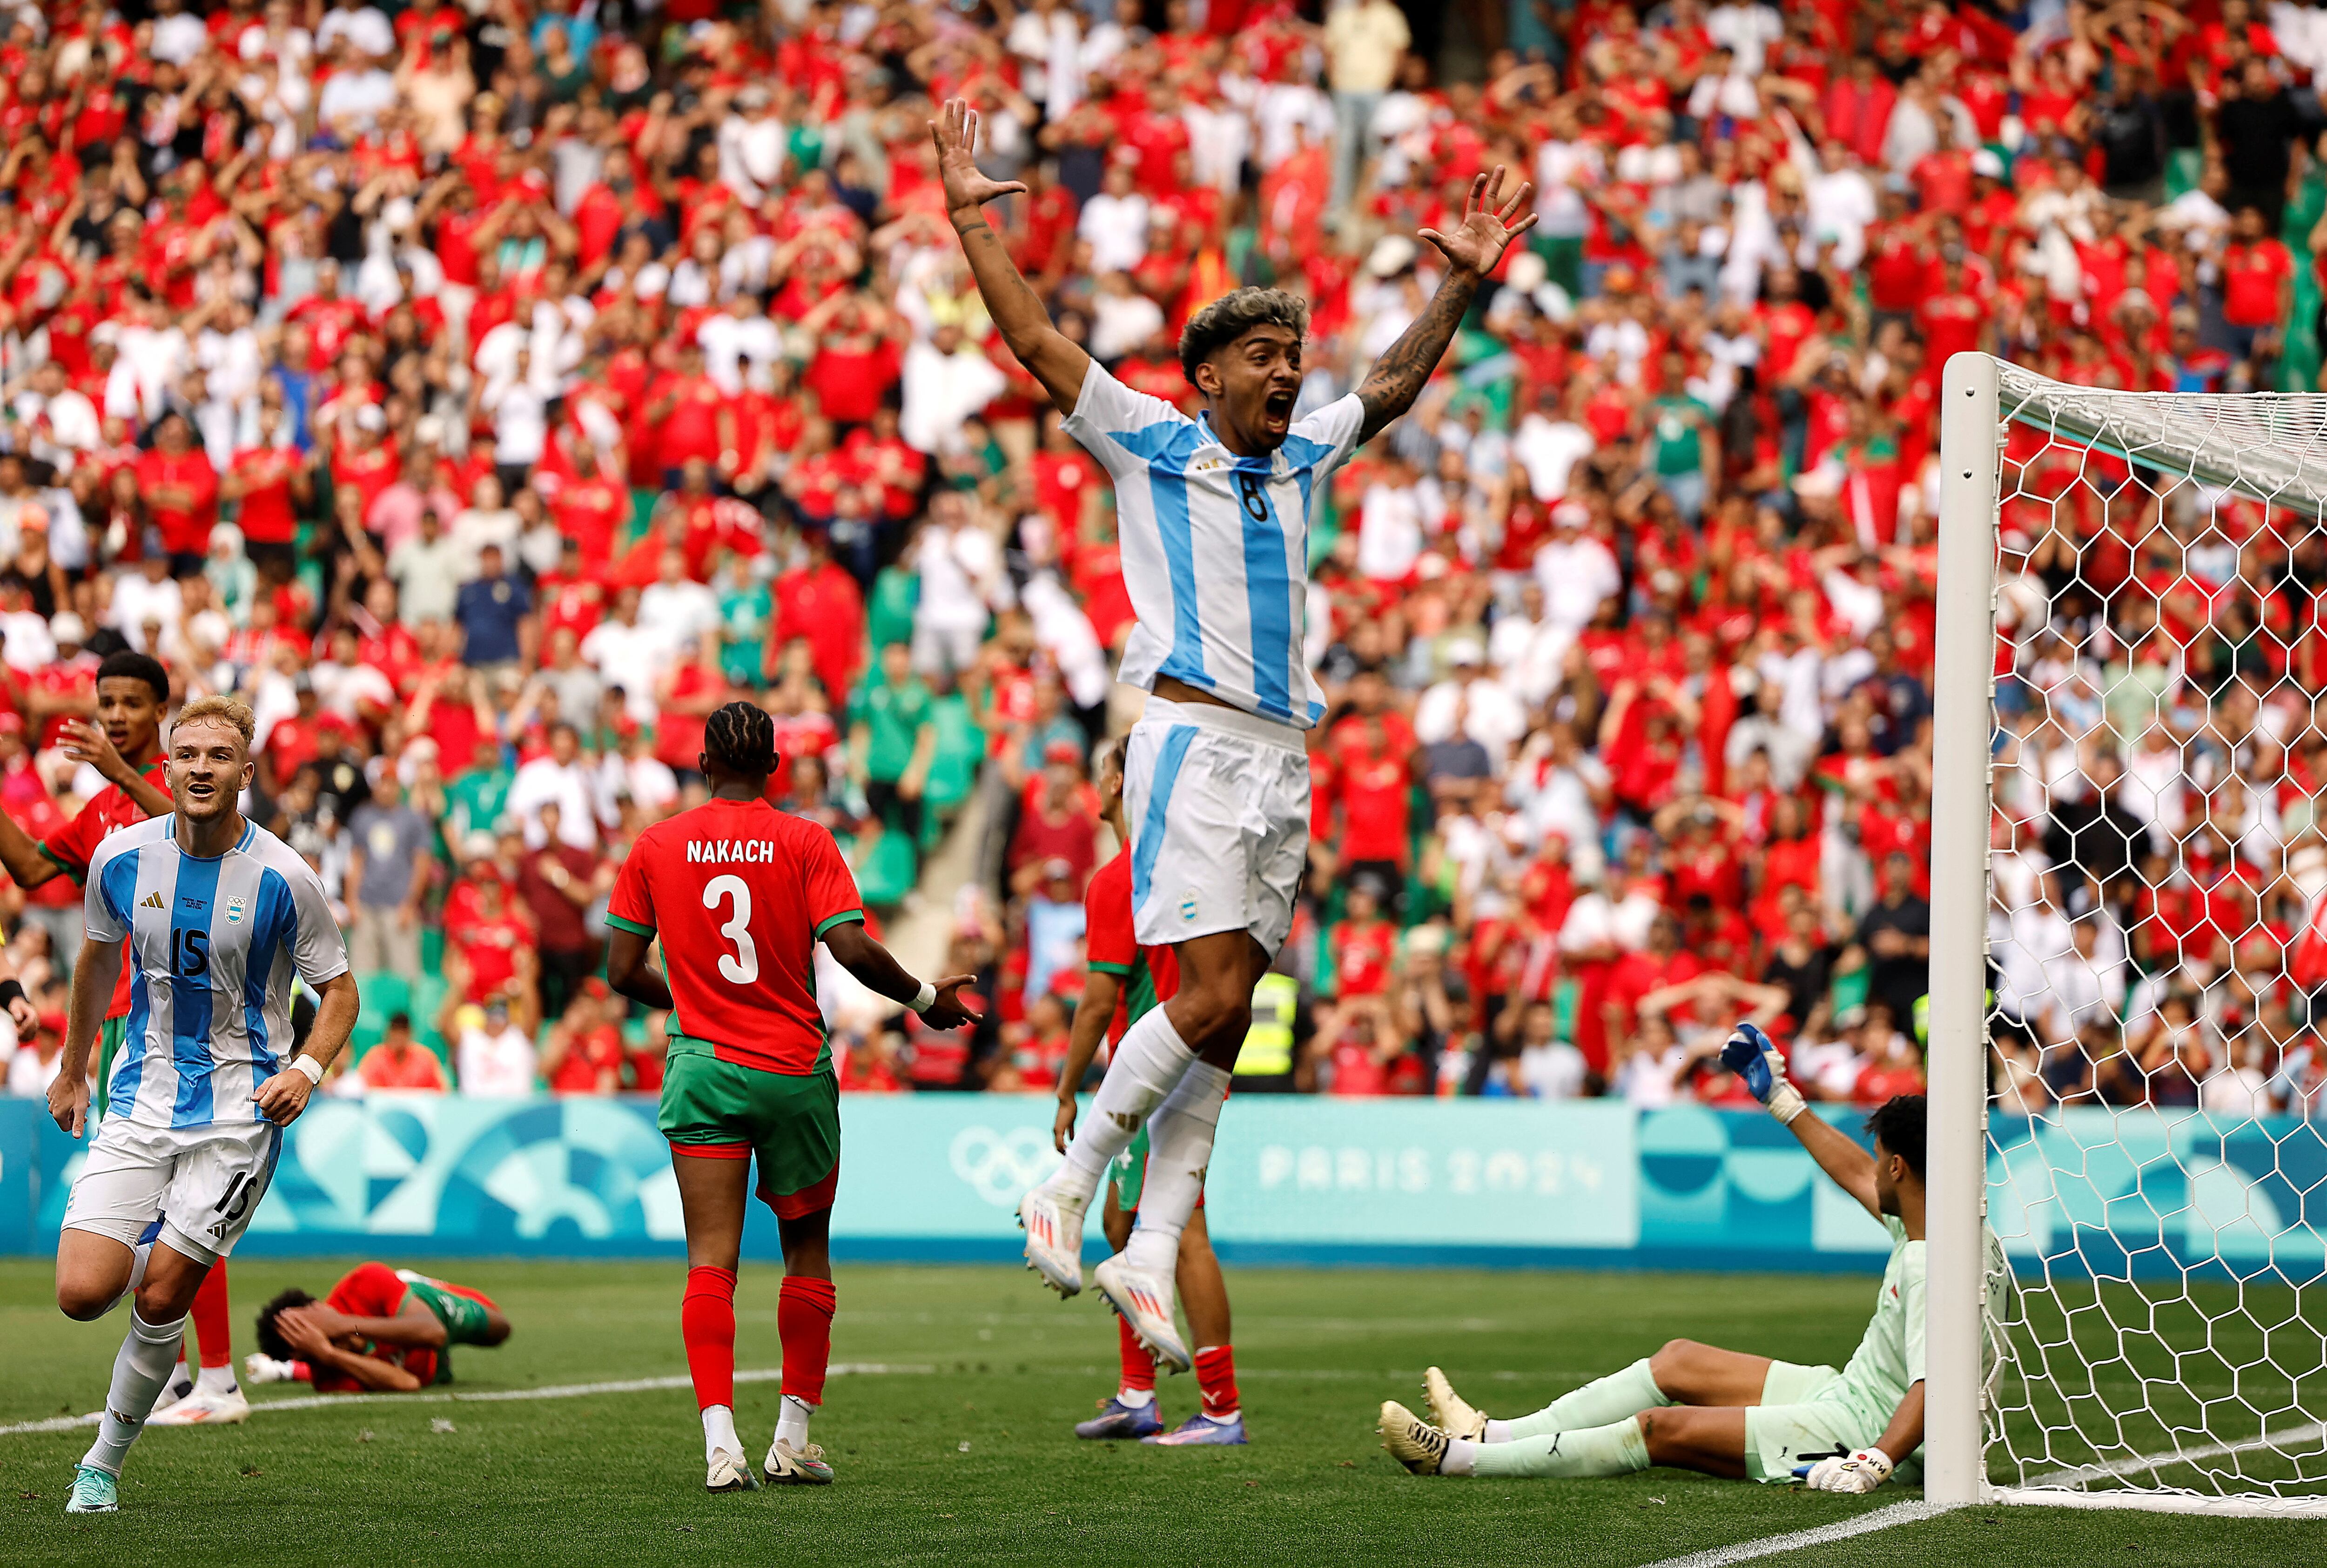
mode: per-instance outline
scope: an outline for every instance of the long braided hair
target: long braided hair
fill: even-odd
[[[775,771],[780,760],[775,747],[775,733],[771,716],[755,704],[739,700],[728,703],[710,714],[706,724],[705,751],[709,760],[743,777],[763,777]]]

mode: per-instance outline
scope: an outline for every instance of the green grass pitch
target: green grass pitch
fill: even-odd
[[[1067,1428],[1112,1386],[1115,1329],[1095,1300],[1060,1303],[1012,1268],[851,1266],[840,1271],[835,1360],[892,1368],[834,1378],[814,1433],[837,1468],[838,1485],[711,1498],[703,1493],[699,1428],[685,1389],[491,1403],[381,1402],[257,1415],[241,1428],[154,1431],[132,1452],[119,1517],[69,1520],[60,1510],[87,1432],[0,1435],[0,1563],[1286,1563],[1636,1564],[1844,1519],[1912,1495],[1892,1488],[1857,1500],[1708,1479],[1666,1470],[1604,1482],[1491,1483],[1407,1478],[1378,1449],[1373,1412],[1389,1395],[1418,1405],[1420,1369],[1436,1361],[1491,1412],[1518,1413],[1682,1335],[1809,1362],[1846,1357],[1871,1306],[1871,1278],[1407,1272],[1231,1271],[1250,1448],[1173,1451],[1075,1442]],[[467,1262],[436,1266],[499,1297],[517,1326],[506,1349],[458,1352],[459,1394],[683,1374],[677,1264]],[[2113,1562],[2233,1565],[2327,1562],[2327,1524],[1986,1508],[1885,1530],[1776,1558],[1790,1565],[1978,1563],[1984,1568]],[[0,1425],[91,1410],[99,1399],[123,1321],[76,1326],[55,1313],[46,1264],[9,1260],[0,1274]],[[738,1289],[739,1367],[777,1364],[775,1271],[752,1265]],[[327,1287],[340,1263],[244,1261],[234,1265],[239,1353],[256,1305],[285,1284]],[[773,1425],[775,1384],[739,1386],[739,1421],[756,1460]],[[1164,1381],[1169,1420],[1193,1408],[1192,1378]]]

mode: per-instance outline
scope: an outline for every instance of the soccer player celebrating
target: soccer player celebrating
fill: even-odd
[[[1869,1118],[1873,1154],[1808,1109],[1803,1097],[1786,1079],[1783,1056],[1762,1031],[1748,1022],[1733,1033],[1722,1056],[1834,1181],[1880,1220],[1893,1242],[1872,1321],[1846,1367],[1805,1367],[1681,1339],[1534,1413],[1510,1420],[1492,1420],[1460,1398],[1437,1367],[1425,1374],[1433,1420],[1426,1423],[1394,1400],[1382,1405],[1379,1430],[1391,1454],[1416,1474],[1572,1478],[1617,1476],[1659,1464],[1776,1484],[1803,1479],[1812,1489],[1864,1493],[1893,1476],[1918,1479],[1924,1423],[1925,1158],[1926,1102],[1922,1097],[1895,1097]],[[1989,1280],[2007,1278],[1991,1235]]]
[[[93,766],[107,785],[63,826],[43,841],[34,841],[13,821],[0,815],[0,865],[27,891],[62,873],[85,885],[91,859],[105,838],[121,828],[171,811],[160,726],[171,693],[164,667],[148,655],[121,649],[101,661],[95,682],[96,723],[72,719],[63,724],[61,743],[69,757]],[[206,1276],[190,1311],[200,1350],[198,1377],[189,1377],[182,1364],[174,1369],[147,1423],[172,1425],[236,1423],[247,1418],[249,1408],[234,1377],[227,1270],[221,1263]],[[107,1108],[107,1087],[130,1012],[131,972],[126,966],[102,1022],[95,1109],[101,1117]]]
[[[369,1261],[342,1275],[322,1302],[297,1287],[283,1291],[262,1309],[256,1328],[260,1350],[248,1358],[245,1368],[253,1382],[307,1381],[320,1391],[410,1392],[452,1379],[450,1348],[454,1345],[499,1346],[509,1337],[510,1324],[492,1300],[474,1288]]]
[[[1109,1163],[1145,1125],[1152,1146],[1137,1227],[1123,1253],[1098,1266],[1098,1289],[1172,1370],[1191,1365],[1173,1318],[1173,1275],[1180,1236],[1195,1205],[1233,1062],[1248,1028],[1252,988],[1286,938],[1307,846],[1311,782],[1303,734],[1324,712],[1304,654],[1307,534],[1333,470],[1412,404],[1506,247],[1535,223],[1525,182],[1505,201],[1500,169],[1473,181],[1459,228],[1421,233],[1441,251],[1446,270],[1434,299],[1350,395],[1296,421],[1307,308],[1282,291],[1238,288],[1196,313],[1181,336],[1182,369],[1206,406],[1196,421],[1163,400],[1130,391],[1055,327],[983,214],[984,203],[1026,187],[988,179],[973,162],[978,120],[955,99],[931,126],[948,209],[992,321],[1114,483],[1126,580],[1136,616],[1118,677],[1151,694],[1125,765],[1135,929],[1141,944],[1174,948],[1180,989],[1127,1031],[1061,1171],[1021,1202],[1030,1264],[1061,1295],[1079,1292],[1082,1218]]]
[[[1164,1433],[1154,1387],[1156,1363],[1126,1317],[1117,1319],[1121,1369],[1118,1389],[1093,1419],[1077,1424],[1077,1436],[1087,1439],[1137,1438],[1167,1446],[1243,1444],[1248,1442],[1236,1384],[1227,1291],[1209,1238],[1201,1199],[1179,1243],[1175,1278],[1197,1349],[1193,1355],[1202,1409],[1168,1434]],[[1119,1046],[1125,1030],[1176,991],[1178,975],[1170,947],[1141,947],[1134,933],[1131,895],[1131,851],[1126,847],[1092,876],[1086,893],[1088,970],[1083,1002],[1075,1017],[1071,1047],[1060,1078],[1054,1141],[1062,1153],[1074,1132],[1078,1112],[1076,1091],[1103,1038]],[[1138,1209],[1150,1140],[1144,1127],[1114,1165],[1103,1216],[1103,1229],[1115,1253],[1126,1245]],[[1127,845],[1122,810],[1124,742],[1116,741],[1103,751],[1096,776],[1103,818]]]
[[[779,764],[771,718],[760,707],[734,701],[709,715],[699,761],[712,798],[641,833],[621,869],[610,902],[608,976],[614,989],[650,1008],[668,1010],[670,1036],[658,1124],[670,1143],[687,1242],[688,1273],[680,1324],[703,1421],[709,1491],[757,1489],[733,1420],[734,1293],[751,1162],[758,1160],[757,1194],[776,1211],[786,1272],[777,1307],[783,1367],[781,1412],[763,1468],[771,1484],[828,1484],[834,1472],[808,1436],[809,1414],[821,1402],[836,1300],[829,1265],[828,1222],[839,1170],[837,1087],[813,981],[817,941],[868,988],[915,1010],[932,1029],[953,1029],[974,1021],[957,996],[967,975],[919,982],[864,930],[858,891],[830,833],[817,823],[780,812],[763,798],[767,779]],[[647,950],[659,933],[665,973],[650,968]]]
[[[119,1470],[179,1355],[186,1314],[209,1273],[231,1252],[270,1183],[283,1134],[345,1042],[359,1012],[357,989],[322,882],[296,852],[240,815],[236,801],[251,781],[252,710],[236,699],[212,695],[187,705],[173,725],[167,755],[172,812],[114,832],[94,849],[84,895],[87,938],[73,972],[63,1060],[47,1097],[58,1125],[80,1137],[89,1117],[88,1058],[106,1002],[127,960],[132,998],[122,1050],[107,1083],[110,1106],[68,1199],[57,1260],[57,1302],[69,1318],[94,1321],[128,1294],[136,1299],[95,1442],[79,1466],[68,1512],[115,1512]],[[318,993],[317,1015],[305,1051],[287,1061],[293,974]]]

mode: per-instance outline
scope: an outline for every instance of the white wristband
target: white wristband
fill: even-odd
[[[1789,1081],[1780,1079],[1765,1104],[1767,1111],[1782,1125],[1789,1125],[1808,1109],[1805,1097]]]
[[[914,997],[904,1004],[917,1014],[925,1013],[935,1002],[937,992],[932,983],[924,981]]]
[[[320,1086],[324,1069],[310,1055],[303,1053],[291,1064],[292,1068],[307,1077],[313,1086]]]

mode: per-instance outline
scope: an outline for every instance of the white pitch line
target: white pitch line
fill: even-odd
[[[2110,1479],[2266,1447],[2284,1448],[2327,1438],[2327,1421],[2264,1437],[2168,1451],[2057,1471],[2032,1479],[2024,1488],[2015,1489],[2009,1501],[2087,1507],[2142,1507],[2151,1500],[2128,1494],[2089,1494],[2079,1489],[2092,1480]],[[1652,1563],[1648,1568],[1719,1568],[1931,1518],[1947,1510],[1920,1500],[1907,1500],[1836,1524],[1711,1549]],[[2192,1511],[2271,1513],[2275,1510],[2234,1499],[2199,1498]],[[2307,1512],[2311,1498],[2290,1503],[2285,1513]]]
[[[1709,1549],[1658,1562],[1649,1568],[1718,1568],[1829,1543],[1934,1517],[1946,1510],[1919,1499],[1902,1501],[1848,1519],[1820,1526]]]
[[[524,1402],[692,1387],[691,1379],[684,1375],[605,1382],[466,1393],[378,1393],[312,1395],[252,1401],[252,1414],[337,1408],[372,1402],[397,1405]],[[1344,1369],[1245,1369],[1242,1377],[1301,1381],[1397,1380],[1410,1375],[1399,1370],[1379,1373]],[[95,1413],[0,1425],[0,1437],[69,1431],[96,1425],[98,1418]],[[944,1369],[936,1364],[836,1363],[828,1369],[828,1376],[936,1375]],[[782,1371],[780,1367],[736,1371],[737,1383],[760,1383],[779,1380]],[[1090,1376],[1112,1375],[1116,1368],[1093,1366],[1074,1369]]]
[[[526,1402],[692,1387],[691,1378],[684,1375],[605,1382],[466,1393],[377,1393],[315,1395],[252,1401],[253,1414],[341,1407],[378,1403],[399,1405]],[[930,1364],[836,1363],[828,1367],[827,1376],[934,1375],[939,1368]],[[97,1414],[0,1425],[0,1436],[62,1432],[98,1424]],[[736,1383],[762,1383],[780,1380],[783,1373],[780,1367],[737,1370],[733,1377]]]
[[[2327,1439],[2327,1421],[2288,1431],[2230,1442],[2220,1442],[2191,1449],[2178,1449],[2069,1469],[2032,1478],[2024,1483],[2026,1489],[2080,1488],[2091,1480],[2115,1479],[2266,1447],[2286,1449]]]

